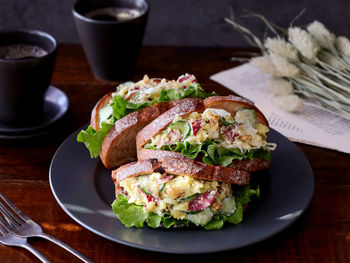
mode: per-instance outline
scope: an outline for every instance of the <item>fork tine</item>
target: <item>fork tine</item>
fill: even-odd
[[[12,225],[12,224],[9,223],[5,217],[0,216],[0,225],[8,231],[10,232],[16,229],[13,228],[16,228],[17,230],[17,227]]]
[[[17,207],[1,193],[0,192],[0,196],[3,201],[15,212],[16,212],[19,217],[25,222],[29,220],[32,220],[26,215]]]
[[[1,235],[5,235],[6,232],[5,232],[3,227],[1,223],[0,224],[0,233]]]
[[[16,217],[13,213],[2,204],[0,200],[0,212],[4,217],[7,221],[9,223],[15,226],[19,227],[22,223],[20,219],[21,218]]]

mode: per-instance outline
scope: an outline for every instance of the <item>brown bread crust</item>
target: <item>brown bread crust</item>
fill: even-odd
[[[101,145],[100,159],[107,169],[113,169],[123,164],[136,160],[136,155],[135,138],[138,131],[161,114],[169,109],[174,104],[165,102],[163,103],[158,103],[153,105],[131,113],[118,120],[105,137]]]
[[[185,157],[180,154],[160,160],[152,158],[130,163],[122,166],[112,172],[112,178],[116,186],[116,190],[119,190],[119,183],[128,177],[154,173],[155,172],[160,172],[175,175],[188,175],[199,179],[213,181],[217,181],[231,184],[242,185],[248,184],[250,179],[250,173],[246,171],[242,171],[225,167],[216,166],[210,165],[195,161]]]
[[[239,109],[250,107],[256,111],[257,122],[269,126],[268,122],[262,113],[252,102],[237,96],[229,95],[231,96],[216,96],[205,99],[204,102],[197,99],[191,99],[193,103],[190,108],[188,103],[183,104],[179,103],[175,107],[161,115],[141,130],[139,132],[136,137],[137,156],[139,161],[140,160],[151,158],[157,158],[160,160],[174,156],[182,156],[181,153],[166,151],[146,149],[142,147],[148,142],[148,140],[162,131],[172,122],[176,115],[183,116],[187,115],[193,112],[197,112],[202,113],[207,108],[216,108],[223,109],[229,112],[234,116]],[[252,172],[267,169],[269,165],[269,161],[263,160],[259,158],[254,158],[254,160],[241,160],[243,161],[235,160],[226,168],[230,168]],[[183,156],[185,158],[191,160],[190,158]]]
[[[237,96],[230,95],[228,96],[215,96],[206,98],[204,101],[205,108],[212,108],[223,109],[230,113],[233,117],[235,115],[237,111],[243,108],[250,108],[255,110],[256,114],[256,119],[257,123],[265,124],[268,128],[269,126],[268,122],[267,120],[261,111],[255,106],[253,102]]]
[[[254,157],[253,160],[248,159],[242,160],[233,160],[233,162],[229,165],[227,167],[235,169],[243,170],[251,172],[254,172],[266,169],[270,166],[269,165],[270,161],[261,159],[261,158]]]
[[[99,101],[98,101],[93,109],[92,114],[91,112],[90,126],[97,131],[100,127],[99,112],[102,108],[109,104],[109,103],[112,98],[112,92],[105,94]]]
[[[238,170],[253,172],[266,169],[269,167],[269,161],[261,159],[261,158],[254,157],[253,161],[249,159],[241,160],[233,160],[233,162],[228,166],[226,167]],[[158,150],[154,150],[150,149],[141,148],[137,150],[137,154],[138,160],[142,160],[150,158],[156,158],[161,161],[167,158],[173,158],[179,156],[183,156],[181,157],[191,159],[183,155],[179,152],[175,152]]]

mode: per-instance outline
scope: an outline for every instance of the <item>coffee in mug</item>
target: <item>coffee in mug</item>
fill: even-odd
[[[38,46],[29,45],[23,44],[11,44],[13,45],[0,46],[0,59],[10,60],[19,59],[26,59],[30,58],[41,57],[47,54],[47,51],[42,48]]]
[[[86,55],[95,77],[105,80],[126,80],[131,78],[137,59],[139,50],[141,46],[149,12],[149,7],[146,0],[78,0],[73,7],[73,15],[77,30]]]
[[[0,32],[0,122],[9,125],[19,127],[25,127],[40,124],[43,120],[43,109],[45,98],[45,94],[50,84],[57,52],[57,45],[55,39],[45,32],[34,30],[20,30],[8,31],[4,30]]]
[[[84,15],[88,18],[101,21],[125,21],[136,17],[140,15],[141,14],[140,10],[129,8],[128,8],[106,7],[108,8],[103,8],[91,11]]]

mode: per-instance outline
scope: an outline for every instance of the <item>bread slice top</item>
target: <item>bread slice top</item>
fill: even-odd
[[[217,181],[231,184],[244,185],[248,184],[250,179],[250,173],[246,171],[242,171],[225,167],[215,166],[197,162],[186,157],[178,155],[169,156],[161,161],[155,158],[146,159],[124,165],[115,170],[112,171],[112,178],[115,183],[117,190],[120,182],[129,177],[150,174],[157,172],[175,175],[188,175],[201,180]]]
[[[264,125],[268,127],[269,127],[268,121],[267,120],[261,111],[256,107],[254,103],[244,98],[232,95],[228,95],[230,96],[217,96],[209,97],[204,100],[204,104],[205,108],[210,108],[221,109],[225,110],[231,114],[233,116],[235,116],[236,112],[240,110],[240,109],[247,108],[254,109],[256,113],[256,122]]]
[[[142,129],[137,135],[136,140],[136,145],[137,149],[141,148],[153,137],[167,128],[175,118],[177,116],[183,117],[190,114],[193,112],[203,113],[206,108],[210,108],[223,109],[230,113],[233,116],[235,116],[236,112],[241,109],[246,108],[254,109],[256,113],[256,119],[257,123],[261,123],[268,127],[269,127],[268,122],[262,112],[251,102],[247,100],[236,96],[231,95],[227,96],[217,96],[209,97],[202,101],[198,99],[185,99],[179,102],[170,110],[164,113]]]

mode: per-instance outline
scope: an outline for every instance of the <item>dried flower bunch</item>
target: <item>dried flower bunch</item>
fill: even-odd
[[[248,42],[260,48],[262,52],[261,56],[255,57],[250,60],[251,64],[263,72],[271,75],[267,85],[268,91],[275,95],[275,104],[286,111],[293,112],[300,110],[304,106],[303,99],[307,99],[340,116],[350,119],[350,43],[349,39],[343,36],[337,37],[318,21],[314,21],[304,28],[292,26],[287,29],[282,28],[271,23],[264,17],[254,13],[253,16],[260,18],[274,34],[274,37],[267,37],[263,42],[248,29],[238,24],[232,19],[224,19],[229,23],[237,30],[243,33]]]

